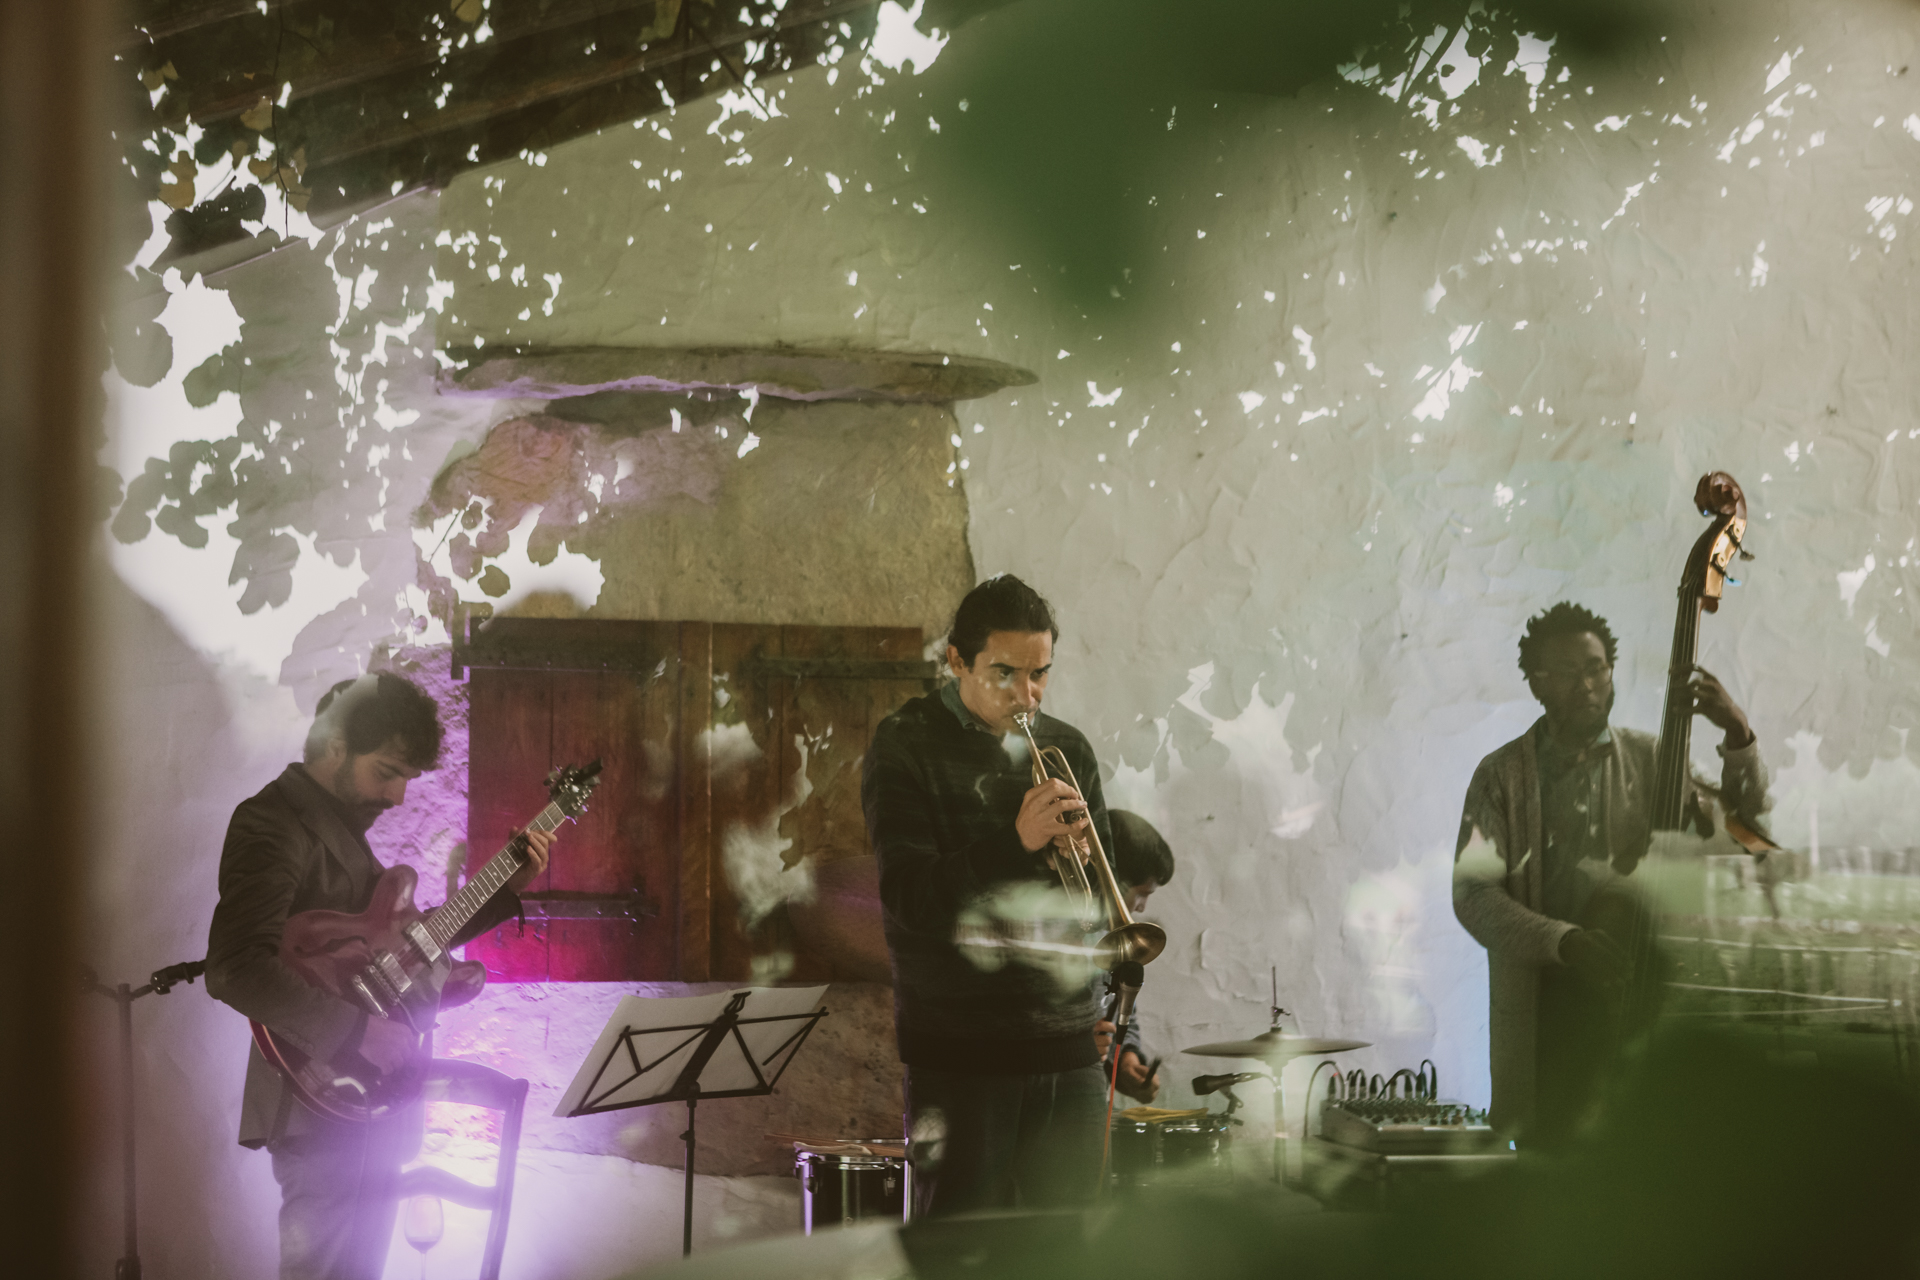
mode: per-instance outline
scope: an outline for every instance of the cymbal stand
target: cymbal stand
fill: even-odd
[[[141,1280],[141,1262],[137,1251],[134,1093],[134,1068],[131,1011],[132,1002],[149,994],[166,994],[176,982],[191,983],[206,970],[205,960],[177,964],[154,972],[147,984],[136,989],[123,982],[112,988],[99,982],[97,973],[88,967],[82,970],[82,992],[101,995],[115,1002],[118,1008],[122,1074],[124,1229],[125,1255],[115,1263],[115,1280]]]
[[[1282,1061],[1273,1065],[1272,1075],[1274,1120],[1274,1182],[1284,1184],[1287,1165],[1286,1146],[1287,1140],[1285,1095],[1283,1079],[1286,1062]],[[1281,1016],[1292,1017],[1292,1012],[1278,1005],[1277,966],[1270,966],[1271,995],[1270,1004],[1270,1032],[1282,1032]]]

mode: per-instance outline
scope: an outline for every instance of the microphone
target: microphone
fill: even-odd
[[[1134,1003],[1144,981],[1144,967],[1140,962],[1128,960],[1120,963],[1112,970],[1114,985],[1119,994],[1114,1019],[1116,1045],[1122,1039],[1130,1023]]]
[[[1191,1080],[1192,1091],[1198,1096],[1204,1096],[1246,1082],[1268,1078],[1265,1073],[1251,1072],[1197,1076]]]

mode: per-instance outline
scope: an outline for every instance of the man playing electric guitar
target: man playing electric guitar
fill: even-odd
[[[401,1071],[420,1052],[417,1035],[402,1022],[370,1017],[361,1007],[304,982],[280,957],[281,935],[290,916],[315,909],[354,913],[366,910],[383,870],[364,834],[384,811],[403,803],[408,782],[437,764],[442,734],[434,699],[402,676],[382,672],[337,684],[319,703],[303,758],[234,811],[223,849],[208,951],[207,990],[307,1057],[349,1069],[366,1080]],[[268,1148],[283,1197],[280,1221],[282,1280],[379,1280],[397,1208],[391,1197],[392,1182],[421,1139],[421,1110],[411,1105],[380,1121],[352,1125],[300,1107],[291,1084],[271,1067],[256,1044],[249,1057],[239,1134],[243,1146]],[[518,913],[517,892],[546,867],[552,836],[535,830],[526,834],[528,862],[449,945],[465,942]]]

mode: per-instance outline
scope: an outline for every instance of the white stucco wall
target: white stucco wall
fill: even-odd
[[[1911,202],[1920,191],[1920,99],[1907,68],[1920,22],[1906,7],[1867,2],[1687,9],[1669,41],[1601,79],[1552,56],[1533,111],[1489,118],[1482,87],[1451,78],[1438,129],[1362,83],[1231,103],[1176,125],[1185,165],[1144,175],[1138,192],[1152,247],[1118,306],[1085,319],[1054,297],[979,208],[928,179],[933,120],[952,119],[985,44],[1022,36],[1018,7],[967,26],[922,71],[808,72],[773,85],[783,117],[762,123],[707,102],[468,176],[328,239],[176,294],[174,373],[150,392],[125,389],[106,457],[127,478],[176,441],[303,432],[327,464],[258,490],[246,527],[284,529],[296,554],[258,572],[268,604],[243,616],[227,510],[198,551],[159,534],[110,544],[112,834],[95,894],[98,968],[111,980],[200,954],[224,816],[295,751],[314,696],[414,618],[412,513],[443,459],[526,407],[432,396],[430,345],[834,344],[966,352],[1037,370],[1040,384],[957,408],[973,564],[1022,574],[1055,600],[1064,630],[1050,707],[1087,730],[1110,770],[1109,797],[1158,823],[1182,864],[1152,908],[1175,939],[1142,1000],[1149,1038],[1166,1048],[1260,1029],[1270,964],[1301,1030],[1375,1041],[1349,1063],[1379,1070],[1436,1058],[1448,1094],[1485,1101],[1485,964],[1452,918],[1445,884],[1460,798],[1474,762],[1533,718],[1512,647],[1527,615],[1568,596],[1609,615],[1622,642],[1619,721],[1654,728],[1693,480],[1710,466],[1732,470],[1750,494],[1756,560],[1703,635],[1703,657],[1741,696],[1780,779],[1775,833],[1803,848],[1816,818],[1826,844],[1910,843],[1919,655],[1908,605],[1916,522]],[[259,1275],[272,1255],[274,1191],[263,1161],[230,1145],[245,1032],[197,986],[139,1005],[150,1270]],[[218,333],[222,290],[247,320],[261,374],[205,409],[187,408],[180,379],[233,335]],[[524,1194],[568,1202],[593,1172],[546,1153]],[[776,1222],[786,1204],[749,1187],[734,1194],[739,1221]],[[1499,103],[1526,103],[1525,70],[1487,69]],[[598,569],[561,557],[556,584],[590,592]],[[639,1168],[618,1195],[674,1191]],[[608,1235],[595,1259],[638,1258]],[[1177,1083],[1206,1065],[1172,1057]]]
[[[1185,169],[1140,175],[1151,260],[1135,265],[1129,302],[1088,320],[1060,305],[972,204],[930,196],[940,118],[954,119],[983,48],[1024,33],[1017,8],[965,27],[926,72],[794,76],[770,122],[737,112],[719,123],[710,103],[459,180],[444,196],[441,274],[455,282],[442,334],[512,344],[838,343],[967,352],[1039,370],[1040,385],[959,407],[973,556],[981,572],[1018,571],[1055,599],[1065,626],[1051,704],[1090,733],[1115,772],[1110,792],[1164,827],[1185,869],[1155,903],[1176,941],[1152,974],[1147,1024],[1162,1044],[1250,1032],[1262,1025],[1270,964],[1303,1029],[1377,1041],[1354,1063],[1389,1068],[1432,1054],[1461,1095],[1485,1099],[1483,959],[1452,919],[1445,884],[1460,799],[1474,762],[1536,715],[1513,662],[1525,617],[1568,596],[1610,616],[1623,643],[1619,721],[1656,728],[1679,564],[1700,523],[1687,503],[1700,472],[1730,469],[1751,495],[1755,562],[1704,634],[1702,656],[1741,696],[1782,779],[1777,834],[1802,847],[1817,803],[1829,845],[1901,838],[1918,653],[1907,607],[1920,472],[1904,350],[1911,339],[1909,190],[1920,187],[1920,117],[1904,70],[1920,24],[1896,5],[1686,10],[1670,38],[1601,77],[1546,51],[1536,68],[1462,67],[1428,121],[1362,83],[1312,89],[1289,101],[1229,100],[1196,121],[1183,116]],[[493,239],[535,285],[491,280],[463,246]]]

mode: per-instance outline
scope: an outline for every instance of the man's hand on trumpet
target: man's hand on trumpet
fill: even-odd
[[[1075,789],[1059,779],[1050,778],[1026,792],[1016,820],[1016,830],[1024,848],[1036,854],[1051,843],[1058,849],[1067,847],[1071,837],[1086,830],[1090,822],[1085,801]],[[1071,822],[1066,820],[1069,814],[1076,815]]]

